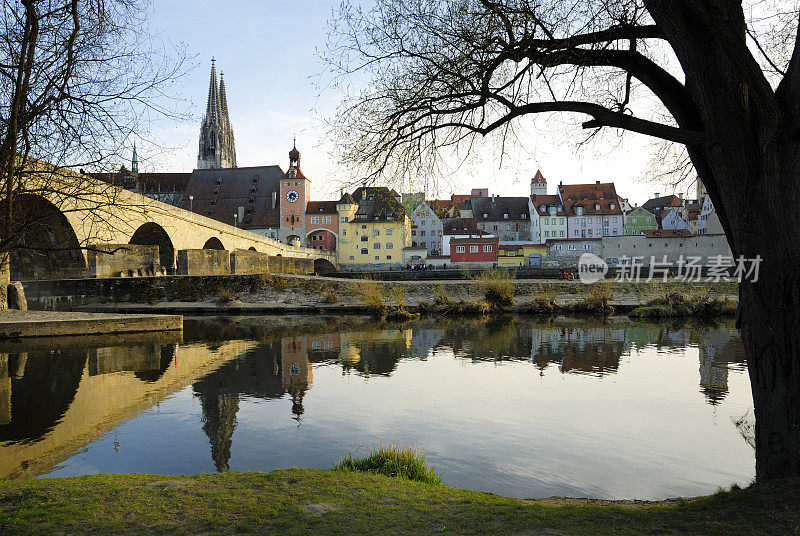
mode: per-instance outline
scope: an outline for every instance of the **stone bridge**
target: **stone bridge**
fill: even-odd
[[[329,271],[335,269],[336,259],[335,254],[309,248],[295,247],[140,195],[70,171],[59,170],[59,178],[46,178],[47,188],[37,188],[43,195],[23,194],[14,197],[14,213],[17,221],[25,221],[24,247],[11,255],[11,275],[13,280],[63,278],[99,277],[137,273],[251,273],[271,271],[289,271],[290,259],[312,259],[315,271]],[[305,261],[303,271],[308,272],[309,261]]]

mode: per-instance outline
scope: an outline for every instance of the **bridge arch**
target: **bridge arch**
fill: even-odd
[[[202,249],[203,249],[226,250],[220,239],[216,237],[210,237],[205,243]]]
[[[153,222],[148,222],[140,226],[133,234],[128,244],[139,245],[159,246],[159,259],[161,266],[169,269],[173,269],[175,251],[172,240],[162,226]]]
[[[314,260],[314,274],[319,275],[328,275],[332,274],[336,272],[336,268],[334,264],[326,259],[318,258]]]
[[[87,269],[86,259],[81,249],[81,244],[75,230],[63,212],[51,202],[44,197],[32,194],[22,194],[15,197],[12,208],[14,221],[20,226],[20,230],[13,231],[18,237],[17,247],[11,252],[10,260],[11,280],[19,280],[84,277]]]

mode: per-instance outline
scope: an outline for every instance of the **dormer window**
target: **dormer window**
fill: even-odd
[[[546,208],[546,204],[545,206],[544,204],[539,207],[541,212],[545,212]]]
[[[601,204],[597,203],[595,205],[595,210],[600,210],[600,205]]]
[[[525,213],[521,213],[521,219],[526,219],[526,215]]]
[[[615,209],[615,203],[611,203],[610,205],[610,209],[613,210]]]
[[[504,213],[504,215],[503,213],[504,219],[508,219],[508,215],[509,217],[508,213]]]
[[[483,213],[483,218],[486,219],[488,218],[488,214],[487,213]]]

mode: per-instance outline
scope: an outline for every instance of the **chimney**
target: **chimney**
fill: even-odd
[[[237,211],[238,213],[238,218],[237,216],[238,222],[241,224],[243,222],[244,218],[244,211],[245,207],[243,206],[239,206]]]
[[[680,200],[683,200],[684,196],[684,194],[683,193],[679,193],[678,196]]]
[[[600,185],[600,181],[598,179],[596,182],[597,187],[598,186]]]
[[[660,193],[658,192],[655,193],[655,198],[659,198],[660,197]]]

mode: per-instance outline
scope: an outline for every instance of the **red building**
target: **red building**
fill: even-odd
[[[499,241],[498,237],[472,237],[456,238],[450,240],[450,255],[452,264],[463,263],[496,263],[498,258]]]
[[[325,250],[332,252],[336,251],[336,245],[339,228],[339,217],[336,207],[337,201],[309,201],[306,207],[305,223],[306,235],[306,247]]]

